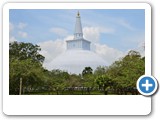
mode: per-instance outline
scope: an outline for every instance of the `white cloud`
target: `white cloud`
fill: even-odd
[[[27,33],[22,31],[18,31],[18,33],[19,37],[23,38],[27,38],[28,36],[28,34]]]
[[[11,23],[9,23],[9,42],[12,42],[17,41],[15,37],[12,35],[14,30],[14,25]]]
[[[64,38],[65,42],[67,40],[73,40],[74,38],[74,36],[73,35],[69,35]]]
[[[28,36],[27,32],[22,31],[18,31],[17,33],[17,28],[20,29],[22,29],[26,27],[26,24],[24,23],[20,23],[17,25],[15,25],[10,22],[9,25],[9,42],[17,41],[16,36],[19,37],[23,38],[27,38]]]
[[[123,53],[123,52],[116,49],[110,47],[106,45],[102,45],[97,43],[95,45],[95,52],[110,64],[112,64],[112,63],[125,55],[125,53]]]
[[[137,51],[142,55],[140,56],[145,56],[145,42],[144,41],[140,41],[138,44],[136,49],[134,50]]]
[[[114,33],[114,29],[109,28],[111,29],[109,29],[101,27],[85,27],[83,28],[84,38],[88,40],[89,40],[94,43],[98,43],[99,42],[100,34],[103,33],[111,33],[109,34]]]
[[[132,31],[136,29],[133,27],[133,25],[132,27],[130,23],[123,19],[118,19],[117,22],[118,24]]]
[[[100,35],[101,33],[112,34],[116,31],[115,30],[111,28],[96,27],[84,27],[83,30],[84,38],[90,41],[91,41],[91,50],[94,51],[95,51],[95,43],[99,43],[100,39]]]
[[[9,32],[12,32],[14,28],[14,25],[11,23],[9,23]]]
[[[99,41],[100,33],[99,29],[94,27],[85,27],[83,28],[84,38],[90,41],[98,43],[97,42]]]
[[[9,39],[9,41],[10,43],[16,41],[17,41],[15,37],[13,36],[12,35]]]
[[[24,23],[20,22],[17,27],[20,29],[24,29],[27,25],[28,24]]]
[[[38,43],[38,44],[40,47],[41,48],[41,52],[40,52],[44,57],[45,55],[45,60],[43,65],[45,66],[43,67],[50,68],[51,63],[53,59],[62,53],[66,50],[66,44],[65,40],[69,38],[71,38],[71,36],[67,36],[67,37],[63,39],[51,40],[50,40],[43,42]]]
[[[66,36],[68,34],[67,30],[66,30],[62,28],[51,28],[49,31],[59,36]]]

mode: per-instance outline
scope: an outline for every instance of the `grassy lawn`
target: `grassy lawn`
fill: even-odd
[[[86,91],[83,91],[83,94],[82,93],[82,91],[74,91],[68,92],[70,91],[65,91],[63,92],[59,92],[59,95],[99,95],[104,95],[104,93],[100,91],[91,91],[90,94]],[[54,91],[52,92],[35,92],[25,93],[25,95],[56,95],[58,94]]]

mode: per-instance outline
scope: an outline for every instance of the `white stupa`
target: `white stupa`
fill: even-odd
[[[105,61],[95,53],[91,51],[90,50],[90,46],[91,42],[83,38],[83,34],[82,29],[80,16],[79,11],[76,17],[76,22],[74,35],[74,39],[72,40],[67,40],[67,50],[63,53],[61,54],[52,61],[53,68],[51,69],[58,69],[66,71],[69,73],[73,73],[78,74],[82,73],[83,69],[86,67],[90,67],[94,70],[99,66],[107,66],[107,62]]]

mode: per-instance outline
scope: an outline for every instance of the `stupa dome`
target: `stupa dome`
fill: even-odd
[[[52,61],[53,69],[58,69],[66,71],[68,71],[68,73],[73,73],[77,74],[82,73],[82,72],[85,67],[89,67],[89,66],[94,70],[99,66],[106,66],[107,64],[107,62],[103,60],[103,59],[93,52],[91,51],[86,50],[82,50],[76,49],[78,50],[68,50],[63,53],[56,58]]]
[[[99,56],[95,53],[91,51],[90,50],[90,41],[84,39],[83,36],[82,28],[81,23],[79,11],[76,18],[76,22],[74,36],[73,40],[67,40],[67,50],[63,53],[58,56],[54,59],[53,60],[51,64],[53,65],[52,68],[53,69],[57,69],[61,70],[66,71],[69,73],[81,74],[84,68],[87,67],[91,67],[94,71],[97,67],[102,66],[106,66],[108,65],[106,61],[105,61]]]

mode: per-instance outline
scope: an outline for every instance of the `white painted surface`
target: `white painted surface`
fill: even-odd
[[[75,49],[73,50],[68,50],[62,54],[60,55],[52,61],[53,69],[58,69],[62,70],[67,71],[70,73],[75,73],[77,74],[82,73],[83,69],[86,67],[90,67],[94,70],[99,66],[108,66],[107,61],[105,61],[95,53],[91,51],[87,50],[77,50],[79,49],[75,50]]]

